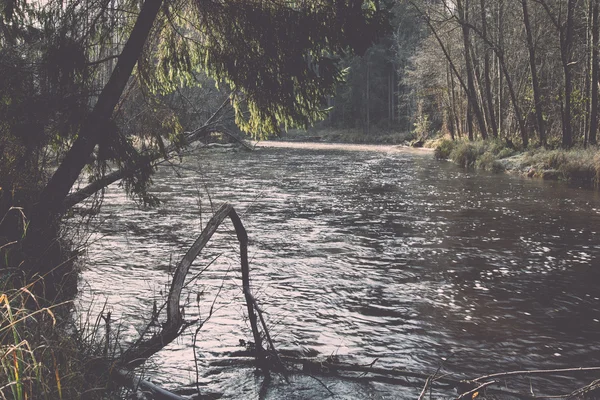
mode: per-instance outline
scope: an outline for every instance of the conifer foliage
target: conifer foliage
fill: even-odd
[[[324,115],[325,101],[342,77],[337,58],[340,54],[363,53],[387,28],[387,12],[370,0],[176,0],[172,1],[154,0],[50,0],[46,2],[29,2],[22,0],[3,0],[0,4],[0,90],[0,215],[5,215],[11,207],[21,207],[27,216],[29,248],[39,254],[55,236],[60,218],[66,212],[65,199],[75,190],[83,172],[87,172],[91,180],[100,182],[116,168],[129,171],[123,178],[124,186],[145,203],[153,200],[147,194],[155,160],[168,149],[178,148],[187,142],[183,139],[185,129],[175,112],[170,112],[164,101],[184,87],[197,86],[208,76],[229,92],[238,127],[257,137],[275,133],[282,127],[305,126]],[[1,246],[17,238],[11,233],[19,231],[8,217],[0,228]],[[5,268],[20,263],[22,257],[2,257]],[[146,109],[145,113],[127,115],[127,110]],[[145,106],[130,106],[135,101],[143,101]],[[153,129],[146,121],[156,119]],[[143,129],[131,128],[138,123]],[[12,251],[9,245],[2,252]]]

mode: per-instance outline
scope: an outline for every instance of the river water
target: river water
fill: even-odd
[[[289,145],[285,147],[261,147],[253,152],[199,152],[185,158],[181,166],[160,168],[154,180],[154,192],[163,202],[159,208],[139,209],[115,186],[107,191],[101,213],[97,219],[82,278],[80,308],[95,316],[105,304],[122,324],[122,338],[133,338],[150,315],[154,301],[165,292],[170,270],[193,242],[214,210],[224,201],[233,203],[248,231],[252,286],[265,312],[277,347],[303,354],[336,355],[348,362],[403,368],[432,374],[439,367],[457,377],[475,377],[489,373],[520,369],[600,365],[600,241],[600,199],[595,191],[501,174],[466,171],[450,163],[435,161],[429,152],[402,151],[390,147]],[[197,372],[192,345],[195,328],[154,357],[147,374],[156,382],[172,388],[199,382],[203,391],[221,394],[226,398],[258,399],[261,379],[248,368],[214,368],[211,362],[239,349],[239,339],[251,339],[244,313],[236,238],[229,223],[222,226],[192,268],[190,277],[210,265],[187,289],[185,314],[188,319],[211,317],[197,334]],[[423,382],[410,385],[357,384],[330,379],[323,382],[340,398],[417,398]],[[330,394],[316,381],[297,377],[289,386],[275,383],[260,394],[267,398],[327,398]],[[533,389],[535,394],[567,393],[590,380],[557,377],[529,382],[507,382],[508,387]]]

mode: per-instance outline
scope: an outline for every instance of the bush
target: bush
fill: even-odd
[[[450,154],[450,159],[457,164],[466,168],[474,167],[478,157],[481,153],[480,154],[481,147],[468,142],[459,142],[454,148]]]
[[[583,151],[571,151],[567,154],[563,155],[564,161],[559,167],[559,171],[562,173],[566,180],[580,182],[586,185],[594,185],[597,181],[597,167],[596,163],[597,157],[591,151]]]
[[[477,158],[477,160],[475,164],[476,168],[491,171],[495,173],[501,172],[505,169],[503,165],[497,161],[497,158],[492,152],[488,151],[484,153],[484,154]]]
[[[436,159],[440,160],[444,160],[449,159],[452,152],[455,146],[455,142],[449,139],[441,139],[435,147],[434,151],[434,155]]]
[[[513,149],[506,147],[502,149],[497,153],[497,159],[501,159],[510,157],[511,156],[515,153]]]
[[[600,156],[597,149],[578,149],[564,150],[560,149],[550,150],[541,150],[532,151],[527,154],[526,163],[541,171],[551,171],[551,173],[541,173],[541,176],[546,179],[560,179],[575,182],[579,182],[587,186],[598,185],[600,174]]]

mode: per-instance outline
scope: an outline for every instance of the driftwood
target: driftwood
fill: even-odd
[[[551,369],[541,370],[524,370],[505,372],[492,374],[479,377],[471,380],[475,382],[494,378],[498,378],[514,376],[520,376],[543,375],[565,373],[593,372],[600,372],[600,367],[580,367],[576,368]]]

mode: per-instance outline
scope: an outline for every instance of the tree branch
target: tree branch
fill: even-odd
[[[225,203],[217,210],[204,229],[179,263],[175,271],[167,299],[166,307],[167,311],[167,318],[165,323],[161,325],[161,330],[147,339],[143,336],[120,356],[118,363],[128,369],[132,369],[141,365],[149,358],[177,338],[185,328],[192,324],[183,320],[180,304],[181,291],[185,285],[186,277],[192,264],[224,220],[229,217],[233,223],[240,246],[240,252],[243,287],[253,334],[256,346],[257,357],[261,368],[267,373],[267,368],[264,357],[254,304],[250,289],[248,258],[247,249],[248,237],[245,229],[233,207],[229,204]],[[144,332],[150,331],[150,324],[155,323],[154,318]]]

